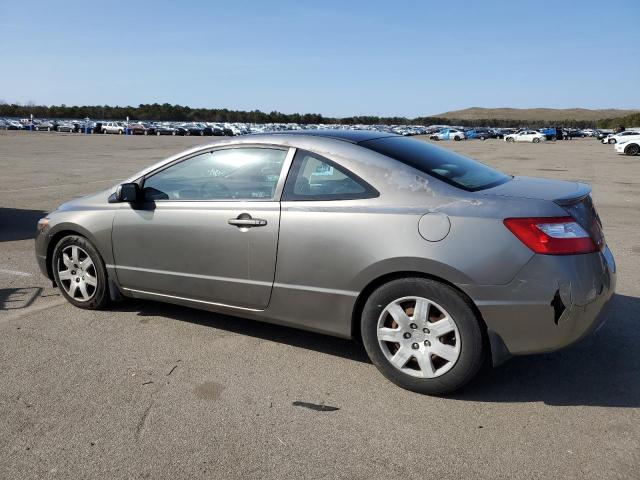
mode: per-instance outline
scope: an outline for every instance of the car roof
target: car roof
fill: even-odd
[[[284,135],[307,136],[322,137],[340,140],[356,144],[358,143],[375,139],[390,137],[401,137],[401,135],[373,130],[352,130],[330,129],[324,130],[311,130],[293,131],[271,132],[265,132],[265,134],[256,134],[259,135]]]

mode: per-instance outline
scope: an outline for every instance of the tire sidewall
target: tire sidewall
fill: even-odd
[[[55,247],[52,257],[52,270],[55,282],[63,296],[72,304],[77,307],[87,309],[98,309],[107,305],[109,300],[109,295],[106,269],[103,261],[100,255],[93,245],[85,238],[77,235],[69,235],[61,239]],[[64,249],[74,245],[80,247],[90,256],[95,268],[98,285],[94,294],[90,300],[85,302],[77,300],[68,295],[63,287],[59,278],[57,267],[58,260],[61,256]]]
[[[457,291],[449,286],[433,280],[422,278],[405,278],[392,281],[376,289],[370,296],[364,306],[361,318],[361,333],[364,346],[372,361],[385,377],[400,387],[419,393],[432,394],[445,394],[458,389],[474,377],[483,363],[484,353],[482,333],[479,321],[467,300]],[[454,366],[442,376],[428,379],[414,377],[403,373],[390,364],[382,351],[377,338],[377,330],[378,320],[385,307],[395,300],[407,296],[418,296],[426,298],[442,306],[454,320],[458,329],[461,345],[460,355]]]

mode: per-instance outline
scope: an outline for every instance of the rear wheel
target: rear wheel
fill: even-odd
[[[419,278],[404,278],[389,282],[375,290],[368,299],[364,307],[361,319],[361,331],[364,345],[372,361],[385,377],[402,388],[425,394],[443,394],[459,389],[476,375],[483,362],[484,350],[480,324],[471,306],[461,293],[449,286],[429,279]]]
[[[625,148],[624,153],[627,155],[634,156],[639,154],[640,152],[640,146],[636,144],[631,144]]]
[[[454,141],[460,141],[460,137],[458,136],[454,136]]]
[[[109,302],[109,296],[106,271],[101,257],[93,245],[83,237],[75,235],[65,236],[56,246],[53,255],[52,264],[55,283],[68,301],[79,308],[90,309],[97,309],[105,307]]]
[[[510,137],[509,136],[506,140],[506,142],[507,142],[511,143],[515,141],[514,138]]]

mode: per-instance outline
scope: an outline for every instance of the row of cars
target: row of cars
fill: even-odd
[[[475,138],[482,140],[493,138],[503,139],[507,142],[528,142],[537,143],[548,140],[568,140],[578,137],[594,137],[602,132],[590,129],[582,130],[555,127],[536,130],[532,129],[490,128],[479,128],[445,127],[430,134],[429,138],[434,141],[449,140],[457,141]]]
[[[161,122],[139,121],[132,122],[77,120],[0,119],[0,130],[22,130],[79,133],[90,133],[128,135],[153,135],[157,136],[168,135],[191,136],[228,136],[290,130],[319,130],[326,129],[371,130],[398,134],[406,136],[419,135],[428,135],[429,139],[436,141],[458,141],[472,139],[502,139],[507,142],[525,142],[538,143],[551,140],[564,140],[579,137],[596,137],[604,143],[626,145],[619,152],[637,156],[638,145],[632,141],[640,134],[637,130],[614,133],[610,131],[587,129],[581,130],[557,127],[538,129],[489,128],[485,127],[475,128],[455,127],[440,125],[425,126],[405,125],[340,125],[318,124],[276,124],[189,122]]]
[[[161,136],[161,135],[200,136],[233,136],[248,133],[241,128],[234,125],[215,124],[205,123],[189,123],[175,124],[169,123],[139,122],[126,124],[122,122],[97,122],[98,123],[93,129],[97,129],[96,133],[111,134],[152,135]]]
[[[96,121],[66,120],[36,120],[26,119],[22,120],[6,119],[0,119],[0,129],[8,130],[53,131],[68,133],[128,134],[133,135],[170,135],[229,136],[251,133],[241,126],[230,124],[202,123],[136,122]]]

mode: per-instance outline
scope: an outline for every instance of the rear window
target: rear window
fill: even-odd
[[[482,163],[449,150],[431,145],[424,141],[410,139],[403,137],[387,137],[361,142],[359,145],[395,159],[456,187],[469,191],[476,191],[493,187],[509,181],[511,177]]]

